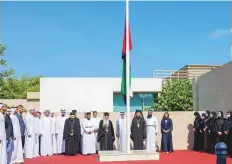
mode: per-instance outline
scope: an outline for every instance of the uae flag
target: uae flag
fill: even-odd
[[[127,24],[125,20],[124,35],[123,39],[122,54],[122,61],[123,63],[122,72],[121,89],[121,93],[123,96],[124,102],[126,105],[126,98],[127,92],[126,94],[127,90],[126,81],[127,73],[129,74],[129,91],[130,97],[133,97],[133,93],[131,89],[131,68],[129,65],[130,69],[128,73],[126,69],[126,58],[128,54],[127,55],[126,49],[126,39],[127,41],[126,36],[127,36],[126,33],[126,24]],[[132,49],[132,43],[130,29],[130,25],[129,28],[129,51],[133,50]],[[130,66],[130,62],[129,60],[129,64]]]

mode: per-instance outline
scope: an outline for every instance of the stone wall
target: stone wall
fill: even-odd
[[[232,78],[231,74],[232,70],[232,62],[228,63],[211,71],[193,80],[193,85],[194,93],[193,91],[194,105],[194,109],[197,110],[206,110],[217,111],[222,110],[224,113],[232,109],[231,96],[232,98],[232,88],[231,86],[232,82]]]

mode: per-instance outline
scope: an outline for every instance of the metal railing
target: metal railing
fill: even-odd
[[[153,70],[153,78],[171,79],[192,79],[196,77],[198,77],[206,73],[211,71],[212,70],[214,69],[207,69],[205,70]]]

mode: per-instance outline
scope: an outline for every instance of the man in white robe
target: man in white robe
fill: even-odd
[[[22,105],[18,105],[17,108],[17,112],[16,117],[18,118],[20,127],[21,135],[21,137],[22,147],[24,151],[25,139],[25,128],[26,130],[25,125],[24,116],[23,115],[24,111],[24,107]]]
[[[86,118],[86,111],[84,114],[84,118],[80,120],[81,134],[80,147],[80,151],[83,152],[82,149],[83,151],[83,135],[84,131],[83,126],[83,122]],[[76,110],[72,111],[75,112],[75,111]]]
[[[37,115],[36,128],[36,132],[38,137],[38,141],[36,145],[36,150],[35,148],[36,152],[39,152],[37,154],[41,155],[41,150],[40,152],[41,148],[41,143],[42,129],[42,121],[41,114],[38,110]]]
[[[25,135],[25,145],[24,150],[25,158],[33,158],[34,156],[35,137],[36,121],[35,117],[34,116],[35,109],[33,108],[32,107],[29,111],[29,112],[25,118],[25,128],[26,126]]]
[[[41,138],[41,156],[51,156],[53,154],[52,141],[52,118],[50,116],[50,111],[46,110],[48,111],[45,111],[45,115],[42,118],[42,130],[41,135],[42,133]]]
[[[156,117],[154,116],[152,116],[152,112],[150,109],[148,112],[148,115],[146,119],[145,118],[146,124],[147,136],[145,144],[146,144],[146,150],[149,152],[156,152],[157,145],[157,141],[158,127],[158,121]]]
[[[11,116],[11,109],[9,108],[7,108],[5,115],[5,122],[6,138],[6,146],[7,160],[7,164],[12,164],[12,158],[14,147],[14,140],[17,138],[14,136],[14,132],[12,120],[10,116]]]
[[[57,154],[57,142],[56,127],[56,116],[55,118],[54,113],[51,113],[52,125],[52,140],[53,154]]]
[[[95,127],[96,127],[95,131],[96,143],[96,151],[100,151],[100,144],[101,143],[97,142],[97,138],[98,134],[99,124],[102,119],[99,117],[98,117],[97,113],[98,115],[97,111],[94,111],[93,113],[93,117],[92,118],[95,123]]]
[[[126,113],[122,112],[121,111],[119,119],[116,122],[116,136],[118,139],[118,150],[124,152],[127,150],[127,137],[126,128],[127,130],[126,126],[127,128],[126,123],[127,125],[126,121],[125,114]]]
[[[40,120],[38,116],[39,111],[37,109],[34,113],[35,125],[35,137],[34,150],[33,157],[38,157],[39,155],[39,136],[41,132],[40,133],[41,129],[39,121],[40,123]]]
[[[87,114],[87,118],[83,120],[82,125],[84,131],[83,132],[83,147],[82,151],[83,155],[88,155],[97,153],[96,152],[96,142],[95,131],[96,133],[95,120],[94,122],[91,118],[91,112],[87,112],[89,113],[85,113]]]
[[[57,143],[57,153],[60,154],[64,153],[65,151],[65,141],[63,139],[64,125],[67,118],[68,118],[66,114],[66,111],[62,109],[61,112],[60,116],[57,117],[56,125],[56,129]]]
[[[22,163],[24,162],[23,153],[22,145],[21,134],[19,121],[16,115],[17,113],[16,109],[18,108],[15,107],[10,109],[12,113],[10,116],[12,121],[13,128],[15,140],[14,138],[13,143],[13,149],[12,153],[11,160],[10,164],[18,163]]]
[[[0,164],[7,164],[6,146],[6,138],[5,123],[5,119],[4,115],[6,107],[6,105],[1,103],[0,104]]]
[[[82,121],[80,122],[81,124],[81,135],[83,135],[84,130],[82,124],[82,123],[86,118],[86,111],[84,114],[84,118],[80,120]]]

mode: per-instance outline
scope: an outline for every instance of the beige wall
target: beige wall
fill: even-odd
[[[0,99],[0,102],[3,103],[7,104],[8,106],[12,106],[23,105],[26,109],[33,108],[39,109],[40,107],[39,100],[37,99]]]
[[[175,150],[179,150],[192,149],[193,145],[193,128],[192,123],[194,119],[193,114],[193,112],[170,112],[170,117],[172,118],[173,122],[173,142],[174,148]],[[33,107],[37,109],[39,109],[39,101],[37,100],[29,100],[23,99],[19,100],[15,99],[13,100],[0,100],[0,102],[5,103],[9,105],[18,105],[20,104],[27,108],[27,109]],[[157,118],[159,123],[159,132],[157,141],[158,147],[159,149],[160,145],[161,138],[160,129],[160,122],[164,113],[165,112],[154,112],[154,114]],[[110,118],[112,121],[115,129],[116,120],[119,118],[119,113],[110,113]],[[78,118],[83,118],[83,113],[78,113]],[[99,113],[99,117],[101,117],[104,115],[101,113]],[[117,141],[116,139],[115,146],[116,148],[117,146]],[[133,117],[134,113],[131,113],[131,118]],[[144,116],[148,115],[144,112]]]
[[[193,95],[194,99],[194,108],[197,110],[214,110],[216,111],[221,110],[225,112],[229,111],[227,110],[232,110],[232,105],[231,101],[232,93],[232,78],[231,74],[232,70],[232,62],[231,62],[217,68],[212,71],[205,74],[193,80],[193,88],[195,88]]]

